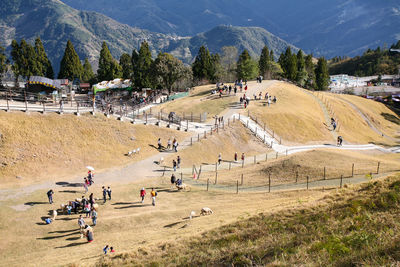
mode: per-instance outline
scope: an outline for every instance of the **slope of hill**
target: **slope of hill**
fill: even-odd
[[[215,1],[205,0],[193,1],[165,0],[137,0],[133,1],[123,0],[64,0],[65,3],[82,10],[91,10],[103,13],[124,23],[153,31],[181,35],[191,35],[203,32],[220,24],[242,26],[255,26],[262,27],[314,55],[330,57],[345,55],[353,56],[359,54],[368,47],[372,48],[385,43],[392,43],[398,40],[400,35],[400,6],[397,0],[378,1],[374,0],[344,0],[332,1],[328,0],[314,1],[294,1],[290,0],[272,1],[249,0],[244,2],[239,0],[221,0]]]

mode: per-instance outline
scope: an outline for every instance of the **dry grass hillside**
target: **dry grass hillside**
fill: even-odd
[[[294,85],[283,82],[276,82],[269,88],[262,90],[264,96],[267,91],[272,96],[277,96],[277,103],[269,106],[265,105],[265,100],[252,101],[248,108],[252,117],[256,117],[258,121],[262,126],[264,122],[268,128],[273,131],[285,141],[288,143],[311,143],[332,140],[332,136],[326,126],[324,125],[325,121],[323,112],[317,101],[313,97]]]
[[[264,186],[268,184],[268,177],[271,173],[271,184],[274,185],[288,183],[295,183],[297,172],[298,178],[298,182],[305,182],[308,175],[310,180],[309,181],[323,179],[325,166],[325,179],[339,178],[342,175],[348,178],[352,173],[352,164],[354,164],[354,175],[364,175],[371,172],[376,173],[377,167],[377,163],[380,162],[380,172],[400,171],[400,154],[385,154],[375,151],[361,152],[326,149],[328,150],[316,150],[299,153],[276,159],[274,158],[241,168],[230,170],[221,170],[218,174],[218,184],[234,185],[237,181],[241,182],[241,176],[243,173],[244,181],[243,186]],[[205,181],[209,179],[214,182],[215,173],[205,174],[200,177],[200,180]]]
[[[196,266],[206,264],[212,266],[292,266],[296,265],[317,266],[351,266],[355,265],[378,266],[395,266],[400,260],[400,245],[398,233],[400,216],[400,175],[372,182],[333,192],[317,203],[306,206],[299,205],[283,211],[268,213],[262,212],[257,215],[211,231],[205,231],[196,237],[187,238],[178,242],[167,242],[145,249],[138,249],[128,253],[123,253],[111,258],[104,256],[97,266]]]
[[[127,122],[122,122],[107,118],[101,115],[95,117],[66,115],[48,114],[44,115],[33,113],[29,115],[22,113],[10,113],[0,112],[0,168],[1,186],[18,183],[20,185],[45,179],[58,179],[62,177],[79,174],[84,175],[86,171],[85,166],[90,165],[95,167],[97,172],[104,169],[123,165],[146,158],[159,152],[148,144],[156,145],[158,136],[164,139],[176,136],[180,141],[189,134],[164,128],[160,128],[153,126],[133,125]],[[131,158],[124,155],[129,151],[141,147],[141,153]],[[16,180],[16,176],[23,177]]]
[[[213,135],[207,134],[207,139],[203,139],[198,142],[193,143],[193,146],[187,148],[178,153],[182,159],[182,167],[190,167],[194,164],[198,165],[201,164],[214,164],[217,162],[219,153],[221,153],[223,160],[233,160],[235,151],[238,153],[238,159],[243,152],[248,156],[257,155],[269,151],[269,149],[247,129],[240,122],[236,121],[235,123],[231,123],[230,126],[225,125],[225,129],[219,129],[219,133],[214,133]],[[166,159],[168,165],[177,156],[175,155]],[[202,138],[205,135],[201,135]]]

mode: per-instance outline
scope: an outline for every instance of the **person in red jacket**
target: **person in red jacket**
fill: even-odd
[[[142,200],[141,199],[142,204],[144,201],[144,197],[145,199],[146,192],[144,188],[143,187],[140,191],[140,196]]]

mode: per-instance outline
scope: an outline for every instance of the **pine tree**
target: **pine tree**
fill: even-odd
[[[304,86],[308,77],[305,67],[305,64],[304,55],[302,51],[303,50],[299,50],[297,54],[297,72],[296,81],[302,86]]]
[[[59,79],[65,79],[74,80],[74,78],[78,78],[81,79],[83,74],[83,68],[81,63],[79,57],[76,52],[71,41],[69,40],[68,39],[63,57],[60,63],[60,70],[58,76]]]
[[[136,50],[137,49],[133,49],[132,53],[131,58],[132,71],[130,79],[133,81],[135,81],[136,74],[137,70],[139,54]]]
[[[137,55],[133,55],[132,60],[135,66],[135,68],[133,74],[134,79],[134,83],[137,88],[151,88],[153,87],[152,76],[153,75],[151,67],[152,67],[153,61],[148,43],[144,41],[141,45],[139,52],[136,59],[133,59]]]
[[[245,80],[249,80],[254,78],[257,76],[258,70],[256,62],[252,60],[252,59],[247,50],[245,49],[239,57],[237,64],[237,78],[240,79]]]
[[[192,69],[194,78],[200,81],[201,80],[210,80],[209,74],[211,71],[210,72],[211,66],[211,56],[209,51],[205,46],[201,46],[193,64],[192,65]]]
[[[259,74],[265,78],[268,71],[269,71],[270,61],[270,54],[269,50],[267,46],[263,46],[265,47],[262,49],[259,61]]]
[[[269,57],[271,61],[275,62],[274,53],[272,49],[270,51],[270,56]]]
[[[322,57],[318,59],[318,61],[317,66],[315,70],[316,82],[316,89],[321,91],[328,90],[328,87],[330,79],[327,64],[327,62],[324,57]]]
[[[83,81],[93,83],[94,81],[95,75],[92,69],[92,67],[88,59],[89,58],[85,58],[85,60],[83,66],[83,72],[82,79]]]
[[[15,81],[18,81],[19,77],[20,76],[22,75],[21,56],[21,52],[20,47],[17,41],[16,40],[12,40],[11,47],[11,55],[13,63],[12,65],[12,69],[15,77]]]
[[[100,52],[99,62],[98,66],[97,75],[99,81],[108,81],[112,80],[116,78],[115,76],[114,69],[113,71],[114,66],[113,62],[114,60],[108,48],[107,43],[103,42],[101,51]]]
[[[19,50],[20,48],[20,58],[21,76],[26,77],[24,78],[29,79],[31,75],[32,76],[41,75],[40,70],[38,65],[37,56],[34,47],[26,42],[23,38],[20,43]]]
[[[215,82],[220,81],[223,75],[223,70],[220,57],[218,53],[214,54],[211,54],[210,69],[209,67],[208,76],[210,81]]]
[[[314,65],[312,61],[312,55],[307,55],[305,58],[305,68],[307,73],[308,79],[307,78],[306,86],[310,88],[314,88],[315,84],[315,69]]]
[[[2,81],[3,74],[7,71],[7,58],[5,54],[5,48],[1,46],[0,47],[0,87],[2,87],[3,86]]]
[[[37,58],[37,63],[39,71],[38,75],[47,77],[48,78],[53,79],[54,77],[54,73],[51,62],[49,60],[46,53],[42,42],[40,38],[38,37],[35,41],[35,50]]]
[[[122,77],[125,79],[130,79],[132,75],[133,70],[132,65],[132,59],[130,55],[126,53],[125,53],[121,55],[119,63],[122,69]]]

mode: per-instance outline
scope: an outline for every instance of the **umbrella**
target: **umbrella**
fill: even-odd
[[[87,166],[85,167],[89,170],[94,171],[94,168],[91,166]]]

